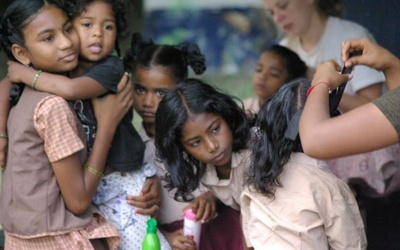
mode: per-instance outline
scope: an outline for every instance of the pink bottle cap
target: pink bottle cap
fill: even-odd
[[[185,218],[186,218],[190,220],[194,221],[196,220],[196,216],[193,212],[192,209],[187,209],[185,212]]]

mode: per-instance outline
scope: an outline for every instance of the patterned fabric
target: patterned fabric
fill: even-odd
[[[5,249],[14,250],[58,250],[62,249],[75,250],[95,250],[90,240],[106,238],[110,250],[117,250],[120,240],[117,230],[101,216],[98,212],[94,211],[94,217],[91,223],[84,228],[66,233],[59,234],[55,233],[41,237],[29,238],[20,238],[12,235],[5,232]]]
[[[45,150],[48,156],[50,162],[54,162],[71,155],[84,148],[84,144],[78,136],[78,132],[76,129],[76,119],[71,111],[66,104],[66,101],[56,96],[48,96],[41,101],[37,106],[34,113],[34,125],[40,136],[45,142]]]
[[[141,249],[143,240],[145,236],[147,227],[147,221],[150,217],[134,213],[136,208],[126,202],[127,195],[132,195],[136,196],[140,194],[147,177],[154,176],[155,172],[155,168],[150,164],[145,164],[141,170],[129,172],[122,174],[119,172],[114,172],[104,177],[98,187],[93,202],[97,205],[108,221],[114,225],[117,228],[121,238],[121,242],[118,249],[122,250]],[[170,249],[169,245],[163,235],[158,231],[157,233],[160,240],[162,250],[168,250]]]

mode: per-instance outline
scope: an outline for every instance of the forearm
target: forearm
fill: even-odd
[[[4,78],[0,83],[0,134],[7,134],[7,123],[10,106],[9,101],[9,94],[12,84],[7,78]]]

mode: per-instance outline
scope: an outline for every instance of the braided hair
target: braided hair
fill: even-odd
[[[124,60],[125,65],[131,67],[132,72],[135,72],[139,68],[149,69],[153,66],[161,66],[166,68],[175,79],[178,82],[182,81],[188,77],[188,66],[190,66],[197,76],[201,74],[206,70],[205,57],[201,52],[197,44],[189,42],[184,42],[174,46],[162,44],[156,44],[151,40],[144,40],[139,33],[134,33],[132,36],[130,49],[127,50]]]

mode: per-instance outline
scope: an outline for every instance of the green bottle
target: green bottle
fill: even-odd
[[[160,241],[157,234],[157,222],[154,218],[150,218],[147,222],[147,233],[144,238],[142,246],[142,250],[159,250],[161,249],[160,245]]]

